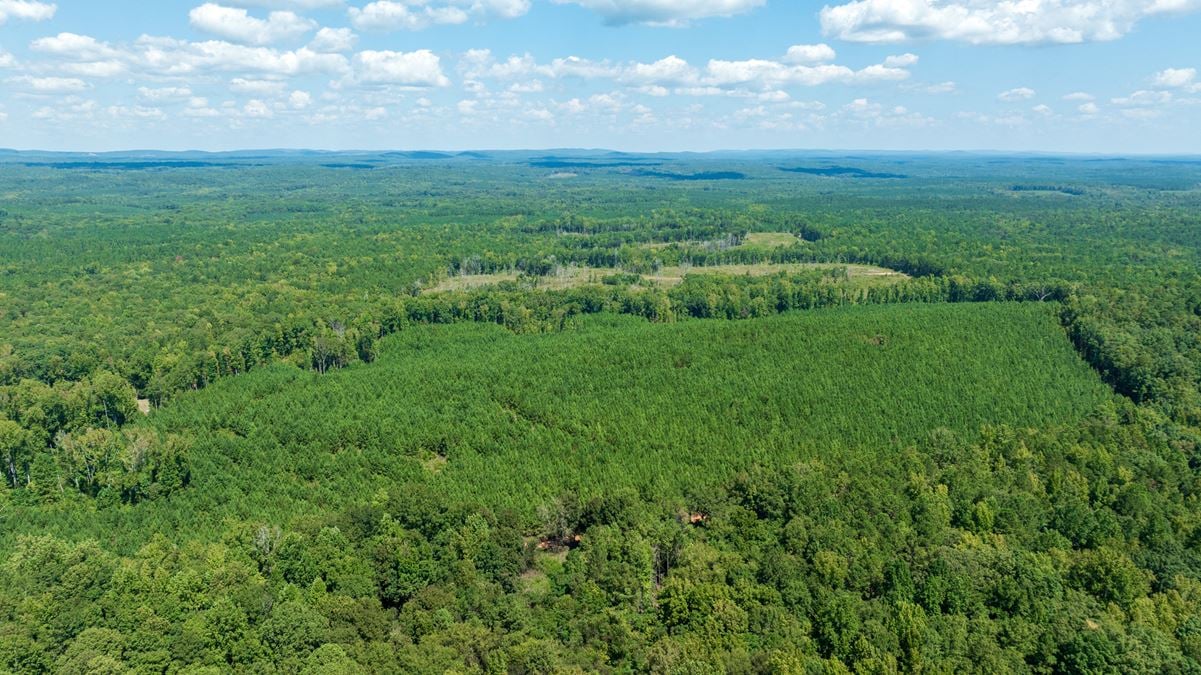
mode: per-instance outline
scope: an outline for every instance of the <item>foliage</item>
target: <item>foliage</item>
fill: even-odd
[[[1122,424],[1119,415],[1138,413],[1129,407],[1050,432],[991,426],[975,444],[942,429],[884,460],[876,453],[812,457],[780,470],[753,465],[721,486],[696,485],[692,497],[649,501],[621,489],[593,498],[564,497],[540,531],[544,542],[568,530],[568,549],[522,540],[523,527],[511,512],[463,505],[414,483],[296,521],[285,529],[237,522],[219,539],[176,544],[158,535],[127,555],[111,555],[92,542],[72,543],[50,536],[22,537],[0,576],[0,665],[15,670],[210,668],[302,672],[416,671],[519,672],[719,669],[746,672],[867,671],[1197,672],[1197,616],[1201,614],[1194,471],[1148,419]]]
[[[0,622],[0,672],[96,672],[1201,672],[1201,448],[1201,164],[1185,161],[897,155],[541,156],[512,152],[161,158],[0,156]],[[487,274],[511,281],[453,293],[453,277]],[[586,284],[554,284],[562,270],[605,270]],[[886,281],[849,273],[858,264],[902,271]],[[733,264],[775,274],[725,274]],[[682,272],[677,286],[650,280]]]

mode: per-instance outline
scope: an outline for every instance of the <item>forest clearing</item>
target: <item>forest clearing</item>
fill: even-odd
[[[460,274],[442,279],[428,291],[433,292],[457,291],[484,288],[501,284],[522,282],[530,287],[548,290],[560,290],[590,285],[609,284],[619,281],[624,285],[635,285],[641,281],[665,287],[680,285],[688,274],[761,277],[777,274],[791,274],[810,271],[845,271],[845,274],[829,277],[831,283],[863,283],[898,281],[908,278],[906,274],[877,266],[829,263],[789,263],[767,264],[732,264],[709,266],[678,265],[665,267],[643,274],[632,274],[616,268],[559,267],[545,275],[537,276],[525,275],[516,271],[487,274]]]

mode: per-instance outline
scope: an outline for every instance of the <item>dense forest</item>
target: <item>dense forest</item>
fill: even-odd
[[[1201,164],[1183,161],[953,155],[537,155],[516,152],[424,155],[7,156],[0,164],[0,672],[591,672],[886,673],[890,672],[1201,673]]]

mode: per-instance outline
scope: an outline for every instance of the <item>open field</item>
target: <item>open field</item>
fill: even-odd
[[[729,246],[730,249],[755,250],[755,249],[766,250],[789,247],[806,242],[795,234],[784,232],[748,232],[742,239],[741,243],[733,246]],[[725,247],[724,241],[712,241],[656,242],[645,243],[640,246],[647,250],[662,250],[672,246],[690,246],[713,247]]]
[[[849,282],[859,285],[891,283],[909,278],[906,274],[880,267],[864,265],[828,263],[784,263],[778,264],[763,263],[759,264],[736,264],[705,266],[667,266],[654,273],[638,275],[643,281],[666,287],[680,285],[688,274],[762,277],[777,274],[792,274],[820,270],[846,270],[846,277],[831,278],[831,283]],[[544,276],[525,278],[536,288],[547,290],[560,290],[598,284],[607,276],[622,274],[621,270],[614,268],[562,267],[558,272]],[[517,271],[491,274],[460,275],[444,278],[428,290],[432,292],[458,291],[489,287],[506,282],[516,282],[522,277]]]
[[[800,238],[793,234],[785,232],[752,232],[747,234],[741,246],[747,248],[775,248],[792,246],[802,242]]]
[[[644,275],[647,280],[667,286],[679,285],[689,274],[710,275],[747,276],[757,277],[783,273],[790,274],[816,270],[840,270],[845,269],[847,273],[845,277],[831,278],[832,283],[848,282],[867,283],[889,283],[903,280],[909,278],[905,274],[880,267],[864,265],[847,265],[832,263],[783,263],[781,264],[735,264],[715,266],[676,266],[666,267],[654,274]]]

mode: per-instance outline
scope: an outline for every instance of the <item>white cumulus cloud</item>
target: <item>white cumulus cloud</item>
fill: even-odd
[[[556,79],[572,77],[588,79],[610,79],[652,96],[668,96],[672,88],[683,95],[720,95],[740,93],[749,97],[768,93],[778,99],[782,86],[814,86],[831,83],[856,84],[905,80],[911,76],[906,67],[917,63],[917,56],[910,54],[890,57],[883,62],[857,70],[833,63],[797,64],[798,54],[792,50],[781,59],[711,60],[702,66],[692,64],[674,54],[650,63],[636,62],[617,64],[607,61],[593,61],[573,56],[540,63],[531,55],[511,56],[506,61],[496,61],[488,50],[473,50],[465,53],[458,67],[470,81],[485,78],[510,79],[541,77]],[[826,54],[814,53],[817,58],[824,58]]]
[[[115,60],[77,63],[65,63],[58,66],[61,70],[71,74],[89,77],[106,78],[113,77],[126,73],[127,67],[125,63]]]
[[[312,97],[308,92],[297,90],[291,93],[288,99],[288,103],[291,108],[298,110],[306,108],[310,106],[312,102]]]
[[[842,65],[826,64],[814,66],[794,66],[771,60],[756,59],[738,61],[710,60],[707,65],[704,83],[711,86],[724,87],[732,85],[758,86],[772,88],[787,85],[816,86],[829,83],[847,83],[898,80],[907,79],[910,74],[906,69],[877,64],[856,71]]]
[[[53,94],[76,93],[88,89],[89,85],[83,80],[76,78],[20,76],[6,79],[6,83],[18,88],[41,94]]]
[[[693,83],[698,79],[698,72],[687,61],[674,55],[672,55],[652,63],[634,63],[626,71],[624,78],[629,81],[639,83],[676,84]]]
[[[96,61],[115,58],[121,56],[120,52],[108,44],[97,40],[93,37],[66,32],[62,32],[55,36],[36,39],[30,44],[30,48],[34,51],[68,59],[83,61]]]
[[[1019,87],[1002,92],[998,96],[999,101],[1012,102],[1027,100],[1035,96],[1036,92],[1028,87]]]
[[[70,74],[92,77],[113,77],[124,73],[128,68],[128,54],[106,43],[89,36],[64,32],[54,36],[36,39],[29,45],[32,51],[47,55],[56,60],[55,68]]]
[[[1196,76],[1196,70],[1193,68],[1170,68],[1159,72],[1153,78],[1156,84],[1160,86],[1173,87],[1182,87],[1192,82]]]
[[[158,76],[182,76],[206,70],[220,71],[255,72],[273,76],[289,76],[317,73],[341,74],[349,70],[349,61],[344,55],[319,53],[307,48],[285,51],[264,47],[254,47],[222,41],[187,42],[169,38],[144,36],[138,40],[131,52],[137,68]]]
[[[350,7],[349,14],[352,25],[361,30],[420,30],[433,25],[462,24],[472,20],[482,20],[490,18],[512,19],[527,14],[531,5],[531,0],[377,0],[362,7]]]
[[[528,82],[521,82],[515,83],[509,87],[508,91],[517,94],[524,94],[539,93],[544,90],[544,86],[541,80],[533,80]]]
[[[163,101],[174,101],[191,100],[193,93],[189,87],[168,87],[156,88],[140,87],[138,91],[141,98],[148,101],[158,102]]]
[[[255,99],[247,102],[243,108],[242,112],[247,117],[261,119],[270,118],[274,116],[272,109],[263,101]]]
[[[310,32],[317,27],[316,22],[285,10],[271,12],[266,20],[251,16],[246,9],[229,7],[210,2],[192,9],[188,16],[192,26],[198,29],[238,43],[260,46],[297,38]]]
[[[275,9],[290,9],[307,10],[339,7],[345,4],[343,0],[230,0],[231,4],[243,6],[254,6]]]
[[[357,42],[358,38],[350,28],[333,28],[323,27],[317,33],[308,46],[311,50],[324,53],[341,52],[347,52],[352,50]]]
[[[416,87],[445,86],[450,84],[449,79],[443,74],[439,56],[428,50],[419,50],[411,52],[381,51],[367,50],[354,55],[355,76],[360,82],[376,84],[391,84]]]
[[[287,85],[284,81],[240,78],[234,78],[230,83],[229,87],[232,92],[262,97],[281,94],[286,89]]]
[[[45,106],[32,113],[33,118],[58,123],[62,123],[80,120],[92,119],[98,110],[98,105],[94,100],[82,99],[76,96],[67,96],[59,103],[53,106]]]
[[[823,7],[820,14],[823,32],[845,40],[863,42],[892,42],[922,39],[941,39],[977,44],[1066,44],[1117,39],[1129,32],[1142,18],[1157,14],[1201,10],[1200,0],[854,0],[843,4]]]
[[[1169,68],[1155,74],[1152,79],[1153,83],[1159,87],[1175,89],[1183,89],[1189,92],[1201,92],[1201,82],[1197,82],[1197,70],[1193,68]]]
[[[559,4],[575,4],[599,13],[610,25],[621,25],[635,23],[662,26],[682,26],[694,20],[715,17],[728,17],[747,12],[764,5],[767,0],[553,0]]]
[[[862,124],[883,127],[920,127],[929,126],[935,123],[933,119],[919,113],[915,113],[902,106],[886,106],[866,98],[859,98],[843,106],[839,113],[844,117]]]
[[[1110,101],[1115,105],[1126,107],[1152,107],[1165,105],[1172,102],[1173,96],[1170,92],[1164,91],[1158,91],[1140,90],[1134,92],[1127,96],[1114,98]]]
[[[5,23],[9,18],[36,21],[44,21],[53,18],[57,9],[56,4],[29,0],[0,0],[0,24]]]
[[[906,54],[888,56],[883,63],[884,66],[894,68],[903,68],[910,67],[917,64],[920,58],[916,55],[911,53],[904,53]]]
[[[162,110],[156,107],[132,106],[109,106],[106,112],[112,117],[125,120],[151,120],[158,121],[165,120],[167,116]]]
[[[957,83],[953,81],[945,81],[926,85],[918,85],[915,89],[930,94],[948,94],[956,92],[958,87]]]
[[[822,43],[823,44],[801,45],[795,45],[789,48],[785,56],[784,60],[790,63],[805,64],[823,63],[833,61],[836,57],[836,53],[829,45]]]

